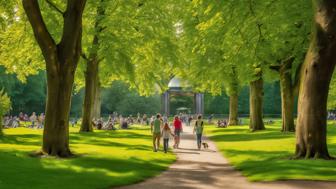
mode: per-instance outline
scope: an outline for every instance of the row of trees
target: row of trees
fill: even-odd
[[[16,0],[9,3],[1,3],[1,33],[0,37],[1,45],[0,55],[7,60],[1,63],[10,72],[16,73],[23,81],[27,75],[34,73],[39,69],[46,69],[47,81],[46,126],[44,130],[42,152],[51,155],[66,157],[70,155],[68,129],[71,98],[74,82],[78,89],[85,86],[85,98],[83,106],[83,120],[81,131],[92,131],[91,119],[94,114],[99,114],[100,100],[100,86],[109,84],[114,80],[123,80],[142,94],[150,94],[156,91],[163,91],[171,75],[177,75],[187,79],[198,91],[209,91],[213,94],[219,94],[224,90],[230,98],[230,125],[236,125],[238,118],[238,98],[240,90],[246,85],[250,85],[250,127],[252,131],[265,129],[262,119],[263,115],[263,80],[271,81],[280,80],[282,104],[283,131],[294,131],[294,96],[299,93],[297,132],[297,157],[329,158],[326,143],[326,114],[329,85],[336,62],[336,58],[332,53],[335,49],[335,14],[336,3],[331,0],[312,0],[312,5],[303,0],[293,1],[288,0],[284,1],[238,1],[231,0],[218,2],[198,0],[188,1],[125,1],[47,0],[43,1],[33,0]],[[313,17],[314,25],[310,24]],[[28,28],[27,21],[32,27]],[[37,44],[31,43],[35,39]]]
[[[12,74],[6,74],[4,69],[0,69],[0,85],[8,95],[12,102],[11,115],[18,115],[21,111],[29,114],[33,112],[40,113],[45,111],[46,93],[45,73],[42,71],[38,74],[27,77],[26,82],[22,83]],[[129,86],[123,82],[115,81],[111,85],[111,87],[105,87],[101,89],[101,113],[105,116],[112,112],[116,111],[124,115],[137,114],[138,112],[151,114],[160,111],[160,95],[157,94],[146,97],[147,96],[140,96],[135,89],[129,89]],[[266,117],[272,115],[277,116],[281,115],[281,104],[279,82],[274,82],[272,83],[266,83],[264,89],[264,104],[263,111]],[[204,105],[205,107],[205,114],[229,114],[229,99],[225,93],[218,96],[206,93]],[[70,114],[71,117],[82,117],[82,107],[85,94],[84,93],[84,89],[77,89],[80,91],[73,91]],[[243,87],[239,93],[238,112],[240,116],[249,114],[249,91],[247,87]],[[185,100],[180,98],[175,99],[178,101],[171,101],[171,109],[172,111],[179,107],[184,106],[193,108],[192,98],[190,97]]]
[[[16,73],[18,77],[24,81],[27,75],[35,73],[40,69],[46,68],[47,84],[46,116],[42,152],[51,155],[65,157],[70,156],[68,129],[71,99],[74,81],[78,90],[85,85],[85,98],[83,106],[83,119],[81,131],[92,131],[91,119],[93,114],[99,114],[99,101],[100,85],[110,85],[113,80],[122,80],[142,94],[151,94],[158,90],[163,90],[162,83],[170,78],[170,74],[165,74],[176,61],[176,54],[174,49],[175,28],[172,22],[173,17],[167,15],[173,11],[172,3],[168,1],[147,2],[135,1],[124,2],[120,1],[90,1],[82,0],[54,1],[22,0],[9,3],[1,2],[1,8],[4,12],[1,16],[2,29],[1,36],[2,47],[1,54],[7,61],[2,62],[9,73]],[[17,52],[15,45],[19,46],[21,52]],[[22,67],[18,68],[17,62],[22,62]],[[28,43],[35,39],[39,48],[34,43]],[[14,32],[17,40],[11,40]],[[26,23],[30,23],[32,30]],[[41,64],[42,60],[45,64]]]
[[[230,97],[230,124],[236,124],[237,116],[237,95],[241,86],[248,84],[250,88],[250,127],[252,131],[265,129],[262,119],[263,111],[263,81],[279,79],[281,87],[282,113],[283,131],[294,131],[294,103],[295,95],[299,94],[298,109],[298,117],[296,129],[297,142],[296,147],[296,157],[330,159],[326,143],[326,124],[327,102],[330,81],[335,67],[336,59],[333,52],[335,48],[335,33],[336,23],[335,14],[336,2],[329,0],[313,0],[311,4],[304,0],[292,1],[228,1],[217,2],[196,0],[186,6],[189,13],[184,19],[183,25],[184,29],[184,39],[181,45],[189,51],[186,55],[187,63],[191,71],[179,73],[184,77],[189,78],[201,90],[209,90],[216,94],[224,88]],[[313,24],[310,23],[313,17]]]
[[[302,63],[307,49],[310,30],[311,5],[305,1],[295,1],[289,7],[287,1],[264,1],[260,2],[252,1],[223,1],[219,4],[208,1],[194,1],[188,8],[192,17],[186,16],[184,23],[185,32],[183,46],[189,49],[187,57],[193,59],[189,63],[192,73],[182,73],[191,80],[196,82],[200,90],[209,90],[215,94],[220,92],[224,89],[230,97],[230,125],[236,125],[238,116],[238,96],[243,85],[250,85],[250,129],[255,130],[260,130],[265,128],[262,120],[263,114],[263,86],[264,80],[271,82],[280,79],[281,89],[283,124],[283,131],[294,131],[294,96],[298,78],[297,73]],[[302,13],[296,12],[300,6]],[[201,85],[197,80],[202,79]]]

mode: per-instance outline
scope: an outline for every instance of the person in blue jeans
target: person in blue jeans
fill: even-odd
[[[202,119],[202,117],[203,116],[199,115],[196,122],[195,123],[194,129],[193,132],[196,133],[197,145],[199,151],[201,149],[202,141],[202,136],[204,127],[204,123]]]

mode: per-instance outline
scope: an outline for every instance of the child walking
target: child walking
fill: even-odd
[[[164,153],[167,153],[169,145],[169,140],[170,136],[174,136],[174,135],[169,127],[168,123],[166,122],[164,125],[162,132],[163,141],[164,145]]]

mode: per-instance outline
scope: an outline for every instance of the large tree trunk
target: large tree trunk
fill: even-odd
[[[95,61],[89,60],[91,61],[87,61],[87,67],[85,73],[85,96],[83,104],[83,113],[81,126],[80,131],[83,132],[92,132],[93,130],[92,122],[93,116],[93,111],[95,103],[97,77],[98,73],[98,65],[97,61]]]
[[[229,116],[229,121],[228,125],[238,125],[238,95],[239,94],[235,93],[231,95],[230,94],[230,99]]]
[[[43,19],[39,5],[38,0],[22,0],[23,6],[33,30],[35,38],[40,47],[46,63],[47,83],[47,99],[46,108],[45,127],[43,133],[43,140],[42,151],[49,155],[63,157],[67,157],[71,155],[69,144],[69,116],[74,76],[81,52],[82,22],[82,14],[87,0],[68,0],[66,9],[62,16],[64,20],[62,37],[59,44],[56,44],[47,28]]]
[[[265,129],[263,121],[263,80],[262,78],[258,79],[258,80],[250,82],[250,124],[249,126],[252,131],[260,130],[264,130]]]
[[[68,68],[64,68],[60,73],[56,75],[52,74],[47,74],[48,87],[47,92],[46,115],[45,120],[45,127],[43,133],[43,144],[42,148],[43,152],[53,156],[67,157],[71,154],[69,146],[69,116],[71,100],[71,97],[74,79],[74,72],[70,71]]]
[[[229,114],[229,121],[228,125],[238,125],[238,99],[239,83],[237,74],[235,66],[231,66],[231,71],[229,74],[230,80],[228,86],[229,86],[228,91],[227,91],[230,97]]]
[[[294,60],[288,60],[292,62],[285,63],[282,65],[279,71],[280,75],[280,86],[281,90],[282,116],[282,131],[285,132],[291,132],[295,131],[294,118],[294,88],[292,83],[291,72],[291,64]]]
[[[316,158],[331,159],[328,151],[326,139],[327,129],[326,125],[327,109],[327,101],[330,81],[335,67],[336,61],[336,1],[334,0],[313,0],[315,13],[314,18],[315,25],[312,36],[312,40],[308,51],[306,57],[303,67],[302,67],[298,108],[298,116],[296,138],[296,158]]]

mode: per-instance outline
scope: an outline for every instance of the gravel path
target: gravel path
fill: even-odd
[[[169,169],[158,176],[137,184],[121,187],[121,189],[162,189],[177,188],[192,189],[196,188],[203,189],[280,189],[336,189],[336,182],[304,181],[299,180],[297,181],[287,181],[265,182],[250,182],[229,164],[227,160],[218,151],[214,143],[208,140],[206,140],[209,145],[209,149],[200,151],[196,150],[196,143],[191,127],[184,127],[184,131],[179,149],[173,150],[177,155],[177,161],[171,165]]]

